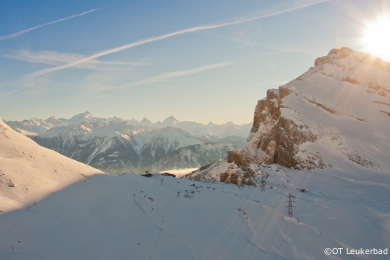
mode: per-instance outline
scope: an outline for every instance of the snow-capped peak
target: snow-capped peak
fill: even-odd
[[[91,122],[92,121],[96,121],[92,114],[88,111],[86,111],[86,112],[78,114],[72,117],[69,121],[72,124],[79,124],[85,121]]]
[[[53,120],[59,120],[59,118],[55,116],[52,116],[48,118],[44,121]]]
[[[175,125],[178,121],[177,119],[172,116],[171,116],[167,118],[162,122],[162,125],[167,126],[171,126]]]
[[[148,120],[145,116],[140,122],[142,125],[149,126],[152,124],[150,120]]]
[[[390,72],[390,63],[387,62],[377,57],[366,53],[355,51],[347,47],[343,47],[339,49],[333,49],[329,52],[327,56],[317,58],[315,62],[315,66],[319,66],[326,63],[330,64],[335,62],[337,60],[342,60],[347,61],[345,60],[350,59],[355,62],[373,67],[385,71]]]

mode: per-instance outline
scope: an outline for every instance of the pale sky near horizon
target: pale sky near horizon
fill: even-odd
[[[51,116],[67,118],[87,110],[97,117],[118,117],[141,120],[144,116],[154,122],[173,116],[181,121],[211,122],[219,124],[230,121],[239,124],[252,122],[254,109],[258,100],[265,97],[267,89],[276,88],[296,78],[313,66],[316,58],[326,55],[332,48],[349,47],[357,51],[366,51],[362,41],[363,31],[367,23],[379,16],[390,12],[390,1],[380,0],[234,0],[162,1],[154,0],[132,1],[119,0],[43,1],[12,0],[0,2],[0,111],[0,117],[7,120],[20,120],[36,117],[45,119]]]

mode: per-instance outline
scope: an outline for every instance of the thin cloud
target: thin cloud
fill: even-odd
[[[28,32],[39,28],[45,26],[59,22],[70,19],[76,17],[84,15],[89,13],[103,9],[105,8],[100,8],[98,9],[94,9],[78,14],[64,18],[54,21],[39,25],[16,33],[0,37],[0,41],[1,41],[14,38],[19,36]]]
[[[45,51],[31,52],[28,50],[18,50],[14,51],[10,51],[6,54],[3,54],[2,57],[24,61],[34,63],[38,63],[51,65],[56,66],[60,66],[74,62],[87,57],[86,55],[75,53],[60,53],[53,51]],[[126,66],[126,67],[131,66],[143,65],[147,65],[146,63],[128,62],[106,61],[100,61],[93,59],[78,65],[76,67],[81,69],[100,70],[110,70],[115,68]]]
[[[125,85],[113,88],[118,89],[130,87],[139,85],[150,84],[155,84],[161,82],[171,81],[171,79],[185,76],[198,73],[209,70],[227,66],[233,64],[233,62],[223,62],[225,63],[220,63],[207,65],[191,69],[178,71],[168,72],[142,80],[138,81]]]
[[[250,18],[215,25],[203,26],[194,27],[182,30],[151,38],[137,41],[132,43],[100,52],[79,60],[75,62],[53,68],[49,68],[25,75],[25,77],[33,78],[64,69],[76,66],[80,64],[99,57],[114,53],[131,48],[148,43],[157,41],[183,34],[206,30],[214,29],[223,27],[245,23],[247,22],[261,19],[275,16],[291,12],[318,4],[331,1],[332,0],[320,0],[291,8],[284,10],[271,13]]]

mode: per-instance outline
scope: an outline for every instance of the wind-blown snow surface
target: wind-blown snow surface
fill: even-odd
[[[81,259],[85,260],[158,259],[162,260],[187,259],[351,259],[350,255],[343,254],[332,258],[323,253],[325,248],[345,248],[384,249],[390,245],[390,211],[388,201],[390,197],[389,175],[367,173],[358,168],[354,174],[341,174],[335,170],[299,171],[273,166],[262,169],[270,175],[266,180],[267,184],[264,191],[257,187],[242,187],[220,183],[205,183],[156,175],[150,178],[137,175],[112,176],[103,174],[92,174],[95,170],[37,145],[0,122],[0,168],[1,172],[0,221],[0,259]],[[285,196],[290,192],[297,197],[293,217],[286,217]],[[388,255],[360,255],[360,259],[388,259]],[[304,188],[310,192],[299,192],[297,188]],[[11,178],[14,187],[7,182]]]

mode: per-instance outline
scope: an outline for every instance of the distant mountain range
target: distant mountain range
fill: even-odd
[[[16,131],[30,137],[40,145],[54,150],[66,156],[87,164],[109,173],[117,175],[125,172],[140,173],[146,170],[160,171],[178,168],[196,168],[201,166],[226,157],[228,151],[236,148],[245,142],[245,137],[249,132],[251,124],[239,125],[231,123],[220,125],[210,123],[206,125],[200,123],[184,121],[179,121],[172,116],[167,118],[162,122],[153,123],[144,117],[140,122],[134,119],[126,120],[117,117],[107,118],[94,117],[89,111],[75,115],[69,119],[59,118],[53,116],[45,120],[36,118],[20,121],[5,121],[8,125]]]

